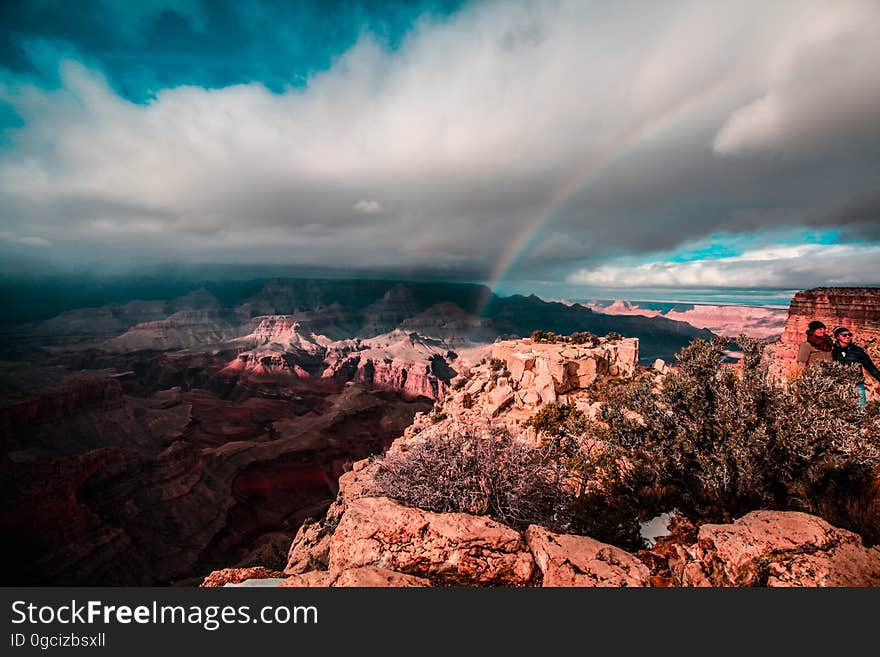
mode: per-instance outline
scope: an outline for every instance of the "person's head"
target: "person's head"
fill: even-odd
[[[826,325],[822,322],[817,320],[812,320],[809,324],[806,332],[808,336],[815,336],[819,338],[823,338],[827,336],[827,329]]]
[[[851,344],[853,339],[853,333],[846,327],[840,326],[835,328],[833,333],[835,339],[839,345],[843,346],[847,346]]]

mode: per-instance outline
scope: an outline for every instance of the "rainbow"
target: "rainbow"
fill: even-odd
[[[607,164],[654,135],[715,93],[721,83],[715,83],[673,105],[659,115],[645,121],[620,135],[597,154],[577,168],[571,175],[557,185],[539,207],[519,228],[495,263],[485,284],[493,291],[507,275],[533,248],[539,233],[574,194],[585,187]],[[487,294],[478,307],[478,315],[482,315],[492,294]]]

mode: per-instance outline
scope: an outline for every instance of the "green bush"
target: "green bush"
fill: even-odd
[[[872,542],[880,538],[872,520],[852,512],[851,497],[866,495],[880,466],[877,405],[859,409],[850,369],[836,364],[812,366],[787,390],[769,381],[761,344],[742,335],[738,341],[745,355],[739,367],[721,364],[728,340],[696,340],[678,354],[678,367],[657,391],[647,377],[610,391],[610,401],[603,406],[602,418],[607,425],[597,434],[617,461],[624,459],[631,467],[606,474],[607,486],[639,500],[642,508],[657,504],[670,508],[676,506],[700,520],[724,521],[757,508],[805,511],[824,515],[828,520],[857,531]]]
[[[552,344],[559,343],[584,344],[588,344],[592,346],[598,346],[601,340],[595,335],[587,331],[573,333],[568,336],[554,334],[556,333],[537,330],[531,334],[532,341],[538,343],[548,343]]]
[[[738,341],[745,356],[737,367],[721,363],[728,342],[696,340],[678,354],[678,365],[658,388],[650,374],[608,390],[600,424],[592,422],[573,404],[548,404],[526,422],[541,438],[538,449],[528,447],[500,430],[488,438],[458,433],[417,445],[382,461],[376,478],[382,493],[427,510],[487,514],[519,530],[534,522],[556,531],[579,533],[632,550],[640,548],[639,521],[676,507],[697,522],[724,522],[757,508],[808,511],[861,534],[869,544],[880,540],[874,508],[875,478],[880,468],[880,406],[875,401],[860,409],[850,368],[834,364],[812,366],[787,389],[769,381],[761,344],[742,336]]]
[[[581,332],[572,333],[569,337],[569,341],[574,344],[588,344],[594,347],[599,345],[600,341],[599,337],[588,331]]]
[[[583,464],[587,457],[582,448],[584,434],[589,426],[584,413],[573,404],[560,405],[553,403],[545,406],[525,422],[524,426],[534,428],[540,440],[540,450],[543,460],[550,465],[553,471],[553,486],[561,487],[567,479],[575,479],[576,494],[582,493],[587,483],[581,475],[584,471]]]

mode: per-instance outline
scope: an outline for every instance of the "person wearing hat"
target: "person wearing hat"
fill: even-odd
[[[865,350],[857,345],[853,344],[853,333],[846,327],[840,326],[833,329],[834,345],[832,349],[832,357],[833,361],[851,365],[857,364],[871,375],[876,381],[880,382],[880,372]],[[865,405],[867,400],[866,387],[863,379],[857,386],[861,406]]]
[[[833,344],[828,333],[826,325],[820,321],[814,320],[809,323],[806,333],[806,341],[799,346],[796,362],[802,367],[820,361],[831,361]]]

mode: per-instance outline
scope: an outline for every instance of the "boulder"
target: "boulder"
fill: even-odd
[[[253,580],[273,578],[284,578],[283,573],[258,566],[259,567],[237,568],[229,568],[213,571],[206,577],[200,585],[200,587],[209,588],[221,587],[231,584],[238,584],[247,580]]]
[[[280,583],[280,587],[306,588],[313,587],[370,587],[374,588],[383,587],[423,587],[430,586],[430,582],[426,579],[372,566],[365,566],[339,571],[313,571],[289,577]]]
[[[306,522],[300,527],[289,548],[287,565],[284,570],[285,575],[299,574],[320,567],[326,567],[329,561],[329,547],[330,535],[322,522]]]
[[[290,576],[278,585],[279,587],[292,588],[329,587],[335,579],[336,575],[328,571],[318,570]]]
[[[557,398],[553,378],[547,373],[537,374],[534,384],[535,389],[540,396],[543,403],[548,404],[555,403]]]
[[[330,549],[330,569],[346,569],[370,566],[456,583],[479,585],[522,585],[530,580],[535,564],[519,533],[487,517],[460,513],[432,513],[404,506],[390,499],[381,497],[363,497],[352,502],[345,511],[331,540]]]
[[[857,534],[831,525],[822,519],[805,513],[761,510],[752,512],[727,525],[706,524],[700,527],[696,545],[685,551],[673,568],[684,586],[880,586],[880,547],[865,548]]]
[[[505,408],[514,401],[514,390],[506,385],[497,387],[487,394],[487,403],[486,412],[489,417],[495,417]]]
[[[365,566],[359,568],[344,570],[333,582],[332,586],[337,587],[393,587],[397,588],[408,587],[425,587],[430,586],[430,581],[424,578],[372,566]]]
[[[586,388],[593,384],[598,377],[598,369],[596,359],[592,358],[578,360],[573,362],[574,366],[574,376],[576,380],[576,387],[581,388]]]
[[[531,371],[535,363],[535,357],[529,354],[515,353],[505,361],[512,378],[514,382],[520,382],[527,371]]]
[[[477,394],[482,391],[486,383],[485,379],[480,376],[476,376],[467,386],[464,391],[472,396]]]
[[[644,587],[650,584],[650,572],[647,566],[636,557],[621,549],[595,540],[589,537],[554,533],[540,526],[531,525],[526,532],[526,540],[538,566],[543,574],[543,587]]]

